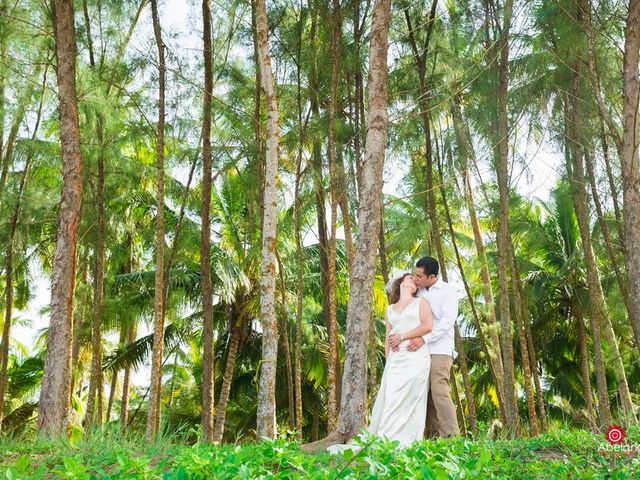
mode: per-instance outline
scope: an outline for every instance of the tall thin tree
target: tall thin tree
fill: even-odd
[[[277,192],[278,170],[278,152],[280,135],[278,105],[268,43],[269,38],[266,4],[266,0],[256,0],[256,39],[261,87],[264,93],[267,113],[267,132],[263,203],[262,258],[260,289],[260,317],[262,325],[262,359],[258,394],[257,417],[257,435],[261,437],[274,438],[277,432],[276,418],[275,391],[278,339],[278,327],[275,308],[276,256],[278,200]]]
[[[201,208],[201,226],[200,259],[203,313],[203,360],[202,413],[203,439],[208,442],[214,442],[214,388],[215,378],[213,309],[211,271],[211,221],[210,217],[212,180],[212,154],[211,133],[213,85],[213,60],[211,14],[211,0],[202,0],[203,27],[204,89],[202,137],[203,172]]]
[[[165,53],[158,10],[157,0],[151,0],[153,28],[158,54],[158,67],[159,71],[158,84],[158,116],[156,142],[157,191],[156,196],[155,272],[153,347],[152,355],[149,403],[146,430],[146,438],[152,438],[158,433],[160,424],[160,407],[161,385],[164,333],[164,252],[165,248],[164,203],[164,185],[165,181],[164,162],[165,100],[165,78],[166,72]]]
[[[71,391],[71,364],[73,329],[73,313],[79,220],[83,191],[82,164],[76,90],[76,51],[73,0],[54,0],[53,5],[53,19],[57,68],[60,126],[63,167],[63,184],[56,243],[52,269],[50,320],[44,371],[40,395],[37,426],[38,431],[46,435],[65,433],[68,426]]]
[[[381,215],[382,176],[388,128],[387,104],[388,100],[388,67],[387,63],[388,37],[391,13],[391,0],[376,0],[371,31],[369,67],[369,106],[365,147],[365,157],[362,169],[362,184],[361,199],[367,199],[359,203],[358,217],[359,233],[351,276],[350,297],[347,313],[347,327],[344,372],[342,383],[340,411],[336,430],[328,434],[326,438],[308,446],[310,450],[321,448],[328,444],[347,441],[364,425],[367,405],[367,343],[371,317],[375,259],[379,238]]]

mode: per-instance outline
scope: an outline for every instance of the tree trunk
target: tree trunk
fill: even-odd
[[[583,385],[583,390],[588,422],[592,431],[596,431],[596,422],[593,413],[593,401],[590,377],[588,353],[587,338],[583,321],[582,315],[575,311],[573,313],[576,322],[578,335],[579,348],[581,372]]]
[[[1,431],[4,411],[7,380],[9,349],[11,334],[14,289],[13,284],[13,258],[15,246],[15,239],[27,180],[31,165],[32,158],[29,154],[26,159],[20,183],[12,216],[10,220],[8,241],[4,265],[5,269],[5,310],[3,330],[0,345],[0,431]],[[41,122],[48,69],[45,69],[39,106],[32,136],[32,140],[36,139],[37,133]]]
[[[499,63],[498,108],[497,116],[498,130],[498,136],[496,162],[496,170],[500,200],[497,237],[498,275],[500,323],[501,327],[501,345],[504,375],[504,392],[505,408],[507,416],[506,427],[511,435],[517,435],[518,429],[518,415],[515,391],[516,386],[515,380],[511,319],[509,297],[508,273],[509,237],[509,143],[508,106],[507,102],[509,74],[509,36],[513,6],[513,0],[506,0],[504,7],[503,19],[499,41],[500,57]]]
[[[238,347],[242,333],[242,317],[237,317],[235,304],[229,308],[230,314],[229,322],[230,334],[229,345],[227,355],[227,359],[219,398],[213,438],[213,442],[221,443],[223,438],[227,408],[237,355]]]
[[[589,202],[586,190],[586,182],[583,163],[582,141],[580,135],[580,107],[579,102],[580,96],[580,67],[577,65],[573,83],[573,93],[574,97],[571,102],[571,120],[572,124],[569,130],[572,149],[571,182],[573,200],[583,248],[583,253],[587,272],[589,297],[592,315],[604,330],[604,335],[611,350],[611,365],[616,375],[622,407],[630,422],[635,424],[635,416],[624,365],[620,354],[615,332],[612,327],[607,305],[602,288],[596,257],[592,245],[589,218]]]
[[[361,22],[360,15],[360,0],[353,0],[353,39],[355,60],[354,69],[354,134],[353,138],[354,148],[354,158],[356,169],[356,190],[359,204],[361,200],[362,180],[362,140],[364,132],[362,127],[365,121],[364,114],[364,98],[363,75],[360,61],[361,51],[361,42],[368,9],[371,0],[367,0],[367,6],[365,12],[365,17]]]
[[[275,311],[275,288],[278,198],[277,194],[279,130],[278,117],[278,106],[269,50],[266,0],[256,0],[256,20],[257,32],[256,39],[261,76],[260,83],[265,96],[267,111],[267,141],[264,191],[263,202],[264,208],[262,246],[262,262],[260,292],[260,317],[263,328],[262,339],[262,360],[258,396],[257,419],[257,437],[275,438],[277,431],[275,406],[275,392],[278,338],[278,326]]]
[[[574,76],[573,85],[573,100],[567,103],[565,115],[571,115],[566,120],[570,155],[566,158],[574,205],[582,242],[583,254],[587,270],[587,280],[589,287],[589,304],[597,377],[599,426],[604,427],[610,423],[611,417],[601,339],[601,327],[604,322],[604,301],[590,236],[588,209],[588,203],[582,170],[582,159],[581,144],[578,136],[580,121],[579,105],[580,65],[576,63],[577,72]]]
[[[65,434],[68,426],[71,389],[71,347],[76,264],[77,237],[83,190],[82,167],[75,81],[76,53],[73,2],[69,0],[55,0],[53,5],[54,29],[59,100],[60,131],[63,165],[63,186],[56,244],[52,269],[50,323],[47,341],[44,372],[40,396],[37,427],[39,432],[49,435]]]
[[[120,420],[122,433],[126,431],[128,425],[128,421],[130,397],[131,375],[131,366],[126,366],[124,370],[121,404]],[[133,322],[127,326],[126,344],[132,344],[136,339],[136,327]]]
[[[600,84],[596,66],[596,60],[590,4],[585,0],[580,0],[578,7],[585,26],[589,50],[589,74],[600,114],[616,144],[621,163],[623,185],[624,239],[623,246],[628,274],[630,292],[640,292],[640,181],[638,151],[640,144],[640,126],[638,120],[638,109],[640,86],[638,75],[640,52],[640,0],[630,0],[625,30],[625,45],[623,57],[623,90],[622,135],[605,104],[600,91]],[[634,334],[636,346],[640,347],[640,295],[631,295],[629,300],[629,318]]]
[[[640,349],[640,290],[640,175],[639,171],[640,127],[638,111],[640,96],[640,83],[638,75],[640,48],[640,0],[630,0],[625,32],[625,44],[623,68],[623,131],[621,159],[623,186],[623,197],[625,252],[630,291],[635,292],[630,299],[630,320],[634,333],[636,346]]]
[[[544,402],[543,392],[541,386],[537,355],[531,332],[530,323],[526,321],[525,326],[525,331],[527,338],[528,350],[530,355],[530,359],[536,392],[536,402],[538,407],[541,431],[543,434],[547,433],[547,419],[546,410]]]
[[[480,343],[487,359],[489,370],[496,386],[496,391],[499,392],[497,385],[499,385],[499,380],[495,370],[494,363],[491,361],[490,350],[487,339],[481,325],[480,316],[477,311],[476,304],[467,280],[460,252],[458,247],[451,217],[446,197],[443,192],[442,194],[445,213],[450,236],[460,274],[471,310],[473,321],[478,333]],[[463,370],[463,379],[466,368],[466,358],[461,346],[461,339],[456,338],[456,348],[459,348],[461,358],[460,363]],[[465,390],[469,403],[473,403],[473,409],[475,413],[475,399],[469,385],[465,384]],[[498,404],[503,420],[507,417],[504,408],[504,403],[498,393]],[[440,182],[442,186],[443,173],[440,169]],[[456,325],[456,335],[460,336]],[[471,416],[472,408],[470,404],[469,408]]]
[[[284,269],[278,253],[276,252],[278,264],[278,270],[280,282],[281,306],[281,324],[280,326],[283,352],[283,356],[285,360],[287,386],[288,404],[289,430],[295,430],[295,406],[294,397],[293,374],[293,367],[291,361],[291,357],[289,341],[288,314],[286,296],[286,285],[284,277]]]
[[[298,120],[299,138],[296,163],[296,171],[294,197],[294,222],[296,249],[296,273],[297,277],[296,288],[297,295],[296,302],[296,314],[294,358],[295,406],[296,432],[298,436],[302,439],[303,419],[302,390],[302,366],[301,351],[304,291],[304,254],[302,246],[302,235],[300,190],[302,178],[302,168],[304,141],[305,132],[302,119],[303,110],[302,103],[301,73],[302,45],[302,34],[303,26],[301,17],[298,24],[297,71],[297,88],[296,93]]]
[[[103,419],[103,414],[101,401],[96,405],[96,396],[100,396],[99,392],[102,388],[102,326],[105,256],[105,202],[104,197],[105,173],[104,169],[105,159],[104,134],[102,120],[98,115],[97,124],[97,134],[100,151],[98,157],[96,195],[97,220],[96,253],[94,272],[94,295],[92,337],[92,355],[90,381],[85,421],[88,426],[97,425],[102,427]]]
[[[0,194],[4,190],[13,158],[13,152],[20,128],[23,122],[28,105],[33,93],[33,85],[29,83],[26,88],[19,102],[6,143],[4,147],[4,156],[2,153],[2,148],[0,147],[1,170],[0,177]],[[0,146],[2,143],[3,137],[0,135]],[[35,70],[40,70],[37,66]]]
[[[618,191],[614,177],[610,159],[608,142],[606,136],[604,126],[604,122],[600,119],[600,138],[603,155],[603,159],[605,164],[605,169],[609,185],[612,203],[616,220],[616,228],[621,249],[624,253],[624,248],[623,244],[624,240],[623,220],[618,198],[619,198]]]
[[[459,353],[459,358],[460,370],[462,374],[466,400],[467,400],[468,414],[472,435],[477,438],[479,432],[475,397],[472,390],[471,379],[469,374],[467,361],[462,337],[460,333],[458,325],[455,325],[455,341],[456,349]],[[465,427],[464,434],[467,435],[467,430]]]
[[[105,246],[104,242],[105,230],[105,216],[104,193],[105,173],[104,169],[106,152],[105,154],[103,119],[100,112],[96,112],[96,135],[98,142],[99,152],[97,162],[97,175],[96,196],[95,200],[97,213],[97,225],[95,249],[95,259],[93,279],[93,318],[91,334],[92,344],[92,353],[89,388],[85,418],[85,423],[89,428],[95,424],[102,426],[103,416],[101,399],[102,381],[102,324],[104,280]],[[83,0],[83,8],[91,70],[96,69],[87,1]]]
[[[336,236],[337,226],[338,191],[338,177],[336,134],[336,113],[340,56],[341,30],[341,15],[339,1],[333,0],[333,19],[331,47],[331,55],[332,71],[328,112],[329,120],[328,145],[330,182],[330,201],[331,209],[328,260],[329,317],[328,321],[329,347],[328,377],[329,381],[328,390],[328,431],[335,430],[338,415],[337,404],[338,337],[337,309],[336,294],[336,282],[337,240]]]
[[[156,44],[158,50],[159,88],[158,118],[156,143],[157,151],[157,176],[155,262],[156,266],[155,279],[154,310],[154,335],[151,368],[150,391],[146,434],[147,440],[155,437],[158,433],[160,425],[160,406],[164,333],[164,252],[165,248],[164,207],[164,141],[165,119],[165,77],[166,71],[164,47],[158,9],[157,0],[151,0],[153,25]]]
[[[458,249],[447,199],[441,158],[438,156],[438,181],[450,237],[454,248],[459,269],[472,310],[476,326],[478,329],[481,342],[485,352],[488,356],[488,349],[482,332],[480,329],[480,321],[477,315],[474,301],[468,286],[463,268],[460,254]],[[455,346],[458,353],[460,369],[462,374],[465,392],[469,413],[469,418],[473,435],[478,436],[478,428],[475,398],[472,390],[464,346],[457,322],[454,328],[454,336]],[[463,431],[466,437],[467,433],[466,421],[459,423],[464,426]],[[489,367],[495,382],[495,378],[489,357]],[[464,412],[460,405],[460,410],[464,418]],[[445,269],[443,269],[443,277],[445,273]]]
[[[390,0],[376,0],[371,32],[369,83],[369,109],[366,141],[362,175],[362,198],[367,202],[360,202],[358,219],[359,233],[350,287],[350,298],[347,314],[347,329],[345,351],[345,361],[340,410],[336,431],[330,433],[323,443],[343,442],[352,437],[364,424],[367,405],[367,374],[366,370],[367,352],[366,346],[372,307],[372,291],[375,271],[370,266],[375,264],[376,247],[380,224],[380,204],[382,189],[382,176],[388,127],[387,100],[388,102],[387,67],[388,37],[390,18]],[[324,445],[315,445],[308,448],[322,447]]]
[[[202,412],[203,440],[207,442],[215,442],[214,429],[214,395],[215,373],[214,340],[213,309],[211,271],[211,221],[212,159],[211,126],[213,87],[213,57],[211,23],[211,0],[202,0],[202,9],[204,30],[203,34],[204,80],[203,120],[202,133],[203,151],[203,178],[202,183],[200,261],[202,284],[203,326],[203,387]]]
[[[615,273],[616,278],[629,318],[632,318],[632,312],[630,309],[630,297],[628,288],[628,284],[625,278],[625,272],[623,272],[618,261],[618,256],[613,244],[607,222],[606,223],[605,213],[598,191],[593,162],[590,152],[584,150],[585,163],[593,200],[596,207],[598,222],[605,244],[611,265]]]
[[[107,407],[105,418],[105,422],[108,424],[110,421],[117,389],[118,371],[113,371],[109,393],[109,397]],[[121,347],[125,345],[127,333],[127,324],[121,324],[120,334],[119,339],[118,346]]]
[[[483,295],[485,302],[486,316],[485,314],[486,331],[489,338],[488,347],[489,360],[495,373],[496,389],[501,408],[504,412],[504,375],[499,334],[499,325],[496,319],[495,303],[492,288],[491,279],[483,236],[476,211],[473,191],[470,180],[469,161],[475,163],[475,154],[471,142],[470,135],[463,118],[460,106],[460,95],[455,95],[454,100],[454,107],[452,112],[453,124],[458,150],[463,157],[463,169],[465,197],[473,232],[476,254],[480,262],[480,270],[483,286]]]
[[[527,303],[527,298],[522,286],[512,238],[510,238],[510,252],[509,256],[515,319],[517,330],[524,376],[525,391],[527,403],[529,430],[531,436],[539,436],[539,427],[536,413],[534,393],[531,379],[532,374],[525,329],[525,322],[529,322],[529,309]]]

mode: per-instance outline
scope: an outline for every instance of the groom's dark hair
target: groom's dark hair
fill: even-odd
[[[438,261],[434,258],[429,256],[425,256],[421,258],[416,262],[416,268],[422,268],[426,275],[438,275],[439,271],[439,265]]]

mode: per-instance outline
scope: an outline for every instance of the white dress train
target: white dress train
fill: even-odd
[[[423,439],[425,425],[429,383],[429,376],[431,359],[427,343],[415,352],[408,351],[409,340],[405,340],[401,343],[397,352],[390,350],[386,363],[378,393],[373,408],[368,431],[373,435],[399,441],[400,446],[407,446],[415,441]],[[421,299],[417,298],[397,314],[390,305],[387,309],[387,318],[392,328],[390,334],[409,332],[420,325],[419,307]],[[327,449],[332,453],[337,453],[348,449],[359,450],[358,445],[333,445]]]

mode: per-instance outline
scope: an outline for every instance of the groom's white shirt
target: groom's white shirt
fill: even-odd
[[[422,337],[428,345],[431,354],[439,354],[450,355],[455,359],[457,355],[454,348],[454,327],[458,314],[458,295],[455,288],[438,277],[438,281],[428,289],[424,288],[418,289],[417,296],[426,298],[429,302],[431,307],[433,320],[433,328],[431,332]]]

